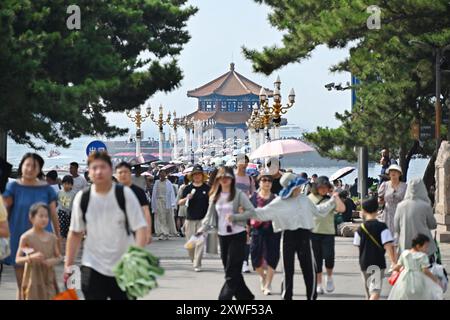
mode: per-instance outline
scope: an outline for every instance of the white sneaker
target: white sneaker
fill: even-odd
[[[333,292],[335,289],[334,283],[332,277],[327,277],[326,286],[326,291],[329,293]]]
[[[260,277],[260,288],[263,293],[265,289],[265,279]]]
[[[197,272],[201,272],[201,268],[198,267],[193,269],[195,270],[193,271]]]
[[[245,260],[243,264],[242,271],[244,273],[250,273],[249,267],[247,262]]]
[[[265,288],[264,287],[263,294],[266,296],[271,295],[271,287],[270,285],[268,286]]]
[[[318,295],[322,295],[324,294],[324,290],[320,284],[318,287],[317,285],[317,290],[316,290]]]

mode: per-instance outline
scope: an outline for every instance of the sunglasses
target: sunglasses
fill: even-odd
[[[261,179],[261,182],[272,182],[272,180],[270,179]]]

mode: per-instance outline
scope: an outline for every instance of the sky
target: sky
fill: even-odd
[[[155,112],[161,103],[164,109],[165,117],[168,111],[177,111],[177,117],[196,111],[197,98],[187,98],[187,91],[199,87],[229,71],[230,62],[235,62],[235,71],[265,87],[272,88],[278,74],[281,79],[281,91],[285,103],[290,88],[294,88],[296,95],[296,104],[287,112],[288,123],[298,125],[308,131],[312,131],[318,126],[338,127],[340,123],[334,118],[335,113],[350,108],[351,100],[350,91],[327,91],[323,85],[332,82],[344,84],[351,79],[349,73],[336,74],[329,71],[330,67],[348,56],[348,50],[331,50],[324,46],[317,48],[308,60],[289,65],[267,76],[253,72],[251,62],[245,59],[242,53],[242,46],[259,50],[265,46],[281,43],[282,33],[271,26],[268,20],[270,8],[250,0],[190,0],[189,4],[199,7],[198,13],[189,20],[187,28],[191,36],[190,42],[186,45],[179,58],[179,65],[183,71],[184,78],[178,88],[169,93],[157,93],[148,100]],[[128,127],[133,134],[134,126],[124,114],[113,114],[108,116],[111,123],[123,127]],[[150,136],[157,137],[156,125],[147,121],[143,124],[144,138]]]

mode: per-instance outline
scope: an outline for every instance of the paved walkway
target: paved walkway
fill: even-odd
[[[161,263],[167,273],[162,277],[158,278],[159,287],[148,294],[144,299],[153,300],[173,300],[177,299],[208,300],[216,300],[224,280],[224,274],[221,261],[217,255],[205,255],[202,272],[197,273],[193,271],[191,264],[187,257],[186,251],[183,247],[184,239],[175,238],[168,241],[156,241],[147,248],[154,254],[161,258]],[[352,244],[352,239],[336,237],[336,262],[334,279],[336,290],[332,293],[319,296],[319,299],[350,299],[359,300],[364,299],[363,285],[359,270],[358,259],[358,250]],[[256,273],[245,274],[245,281],[258,300],[280,300],[281,269],[279,267],[273,282],[273,296],[264,296],[259,289],[259,279]],[[0,300],[11,300],[15,299],[16,290],[15,279],[12,268],[5,266],[0,287]],[[299,266],[297,261],[296,266],[296,274],[294,278],[294,300],[305,300],[305,288]],[[444,244],[441,247],[444,265],[450,266],[450,245]],[[386,298],[389,292],[390,286],[384,278],[382,298]],[[58,279],[61,280],[62,266],[57,266]],[[446,292],[446,298],[450,300],[450,293]]]

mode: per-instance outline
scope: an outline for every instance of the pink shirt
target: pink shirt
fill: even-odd
[[[247,230],[244,227],[231,223],[226,220],[226,217],[233,214],[233,201],[228,201],[229,193],[222,192],[216,204],[216,209],[218,216],[218,234],[222,236],[233,235]],[[231,226],[232,232],[227,232],[227,226]]]
[[[241,190],[242,191],[250,197],[255,191],[255,185],[252,178],[246,175],[244,176],[239,176],[237,173],[235,174],[236,188]]]

